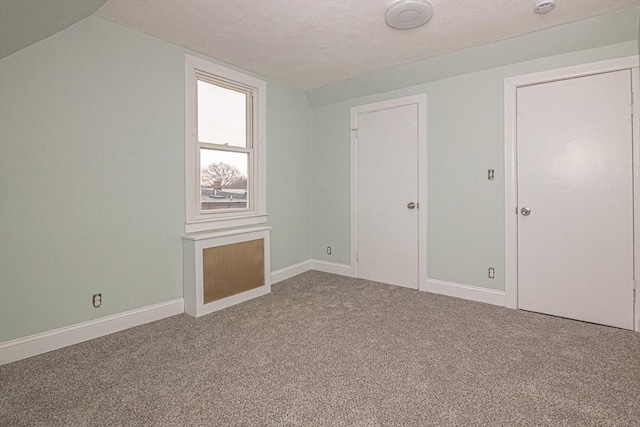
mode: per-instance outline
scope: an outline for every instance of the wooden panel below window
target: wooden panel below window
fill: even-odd
[[[265,285],[264,270],[264,238],[250,241],[203,249],[203,282],[204,304],[209,303]]]

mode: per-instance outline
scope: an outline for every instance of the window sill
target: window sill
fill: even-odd
[[[207,231],[212,231],[258,224],[266,223],[268,214],[254,214],[249,215],[225,217],[221,218],[201,220],[202,221],[194,221],[185,223],[185,231],[187,234]]]

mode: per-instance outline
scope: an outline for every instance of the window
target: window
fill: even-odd
[[[261,223],[266,222],[266,200],[265,99],[266,85],[264,81],[194,57],[186,55],[185,64],[185,121],[186,197],[186,233]]]

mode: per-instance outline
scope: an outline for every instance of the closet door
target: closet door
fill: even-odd
[[[523,309],[633,330],[633,185],[631,91],[631,71],[625,70],[517,88],[518,248],[518,306]]]

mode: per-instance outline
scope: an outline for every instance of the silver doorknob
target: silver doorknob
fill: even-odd
[[[413,202],[411,202],[407,204],[407,208],[410,209],[414,209],[416,206],[417,205]]]
[[[525,207],[524,206],[521,210],[521,214],[524,216],[526,216],[530,215],[531,211],[529,208]]]

